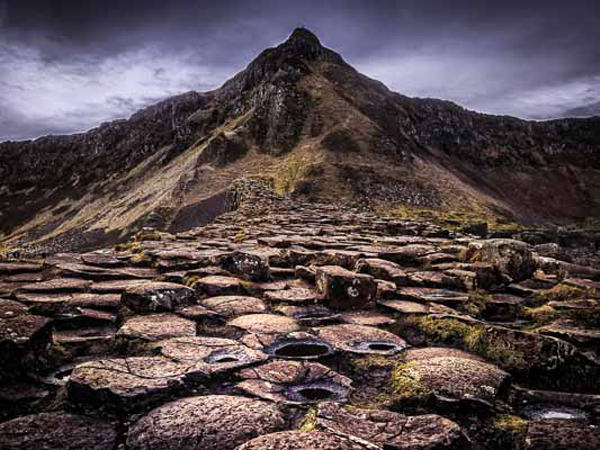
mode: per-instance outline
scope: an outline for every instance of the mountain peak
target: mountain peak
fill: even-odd
[[[300,42],[321,47],[321,44],[318,38],[313,32],[306,28],[302,27],[297,27],[292,33],[286,42]]]
[[[287,40],[283,43],[281,47],[294,54],[309,59],[316,59],[320,57],[325,53],[325,49],[321,44],[318,38],[314,33],[307,29],[302,27],[300,27],[295,29]]]

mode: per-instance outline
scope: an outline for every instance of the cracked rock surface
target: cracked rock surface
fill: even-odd
[[[129,431],[127,438],[128,447],[133,450],[230,450],[258,436],[283,429],[285,425],[284,416],[274,404],[237,396],[209,395],[210,396],[191,397],[168,403],[153,410],[134,424]]]
[[[61,413],[42,413],[22,417],[0,424],[0,447],[4,450],[78,450],[82,449],[93,450],[111,450],[115,448],[117,441],[117,432],[114,426],[107,422],[76,415]]]

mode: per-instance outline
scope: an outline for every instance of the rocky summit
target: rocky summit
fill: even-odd
[[[425,450],[600,449],[600,265],[597,240],[561,242],[558,236],[517,233],[501,238],[449,231],[431,223],[377,216],[341,202],[317,203],[275,193],[268,182],[246,179],[235,181],[226,196],[232,208],[213,222],[178,234],[146,228],[131,241],[91,252],[64,252],[42,257],[0,262],[0,448],[8,450],[154,450],[203,449]],[[302,51],[317,52],[320,47],[308,46]]]
[[[476,113],[444,100],[408,98],[357,72],[340,55],[322,45],[310,31],[300,27],[280,46],[265,50],[242,71],[214,91],[185,93],[141,110],[128,119],[106,123],[88,132],[69,136],[49,136],[26,142],[0,143],[0,241],[7,251],[32,254],[93,250],[125,241],[146,226],[177,234],[212,222],[216,216],[229,210],[226,192],[234,180],[242,177],[267,181],[279,194],[291,194],[305,202],[343,202],[374,213],[389,213],[403,218],[418,213],[454,226],[485,230],[482,221],[497,229],[578,222],[581,227],[597,229],[600,210],[600,118],[570,119],[537,122]]]

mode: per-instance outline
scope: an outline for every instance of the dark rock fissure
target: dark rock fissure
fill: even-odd
[[[332,398],[335,394],[335,393],[327,389],[316,387],[312,388],[306,388],[296,391],[305,398],[310,401],[315,401],[326,400]]]
[[[270,353],[278,357],[294,359],[295,358],[303,359],[318,358],[332,353],[331,347],[323,343],[308,341],[300,341],[298,342],[292,342],[276,345],[275,348],[271,349]]]

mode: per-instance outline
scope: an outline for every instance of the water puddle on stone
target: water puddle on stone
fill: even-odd
[[[524,407],[521,411],[522,415],[531,420],[559,419],[560,420],[588,419],[588,414],[584,411],[577,408],[559,405],[538,404],[535,404]]]
[[[354,343],[354,349],[367,353],[371,352],[374,353],[391,354],[396,353],[401,351],[404,347],[395,343],[391,342],[379,341],[365,341]]]

